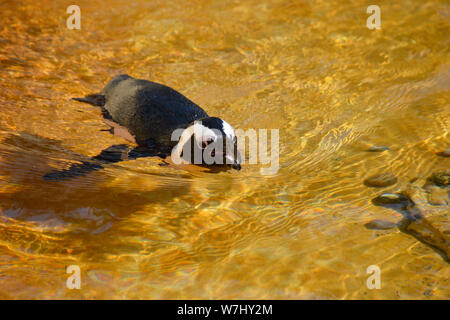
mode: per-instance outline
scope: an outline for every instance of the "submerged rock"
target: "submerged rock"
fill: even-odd
[[[418,219],[413,220],[406,218],[402,219],[398,224],[399,229],[403,232],[407,233],[415,237],[419,241],[428,245],[434,248],[444,259],[448,263],[450,263],[450,238],[441,232],[436,228],[426,219],[422,217]]]
[[[367,151],[372,152],[376,152],[389,151],[390,149],[389,147],[385,146],[374,146],[370,147]]]
[[[386,187],[394,184],[397,183],[397,179],[392,173],[388,172],[386,173],[385,173],[374,175],[365,179],[364,182],[365,185],[371,187]]]
[[[436,186],[431,185],[426,187],[426,190],[429,192],[428,197],[428,202],[432,205],[446,205],[450,203],[449,199],[449,195],[450,191],[444,188],[440,188]]]
[[[383,220],[377,219],[367,223],[364,225],[367,229],[376,230],[385,230],[394,228],[398,225],[395,223],[387,220]]]
[[[398,205],[407,206],[413,203],[410,199],[410,198],[402,194],[396,193],[384,193],[371,200],[374,204],[380,206],[389,205],[393,204]]]
[[[443,157],[450,157],[450,148],[445,149],[444,151],[438,152],[436,154]]]
[[[420,191],[422,188],[412,185],[401,193],[385,193],[373,199],[372,202],[375,205],[393,209],[402,214],[403,218],[396,225],[399,230],[412,236],[421,242],[431,247],[448,263],[450,263],[450,239],[445,233],[441,233],[439,229],[435,228],[424,216],[421,209],[422,197],[426,194]],[[371,227],[375,228],[379,227],[390,226],[390,223],[380,222],[370,222],[367,227]],[[448,189],[439,188],[434,185],[428,184],[428,187],[432,187],[438,189],[448,191]]]
[[[447,172],[437,172],[433,173],[431,177],[428,179],[430,180],[434,183],[439,186],[449,186],[450,184],[450,170],[445,171]]]

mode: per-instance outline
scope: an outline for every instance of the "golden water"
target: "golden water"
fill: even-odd
[[[374,219],[401,220],[400,213],[373,205],[370,200],[381,193],[405,190],[412,178],[424,179],[435,171],[449,169],[450,160],[434,153],[449,147],[449,106],[450,70],[449,47],[450,6],[443,1],[380,1],[382,29],[370,31],[366,26],[368,1],[219,1],[76,1],[81,9],[81,30],[66,29],[68,1],[1,1],[0,15],[0,298],[120,298],[171,299],[179,298],[368,299],[448,299],[450,295],[450,265],[429,246],[396,229],[377,231],[365,229],[364,224]],[[44,181],[43,174],[69,166],[124,140],[107,133],[98,109],[69,100],[73,97],[98,92],[111,77],[123,73],[167,84],[202,106],[211,115],[221,117],[238,129],[280,129],[280,169],[274,176],[262,176],[259,169],[268,165],[244,165],[242,170],[213,174],[159,165],[160,159],[148,158],[121,162],[78,178],[59,181]],[[449,235],[449,206],[431,206],[425,201],[421,204],[428,221],[444,234]],[[400,179],[396,185],[382,189],[367,188],[362,182],[369,175],[390,170]],[[79,264],[82,274],[81,290],[66,289],[66,267]],[[381,270],[381,290],[369,290],[366,285],[368,265],[378,265]],[[364,151],[371,145],[389,146],[391,151],[376,153]]]

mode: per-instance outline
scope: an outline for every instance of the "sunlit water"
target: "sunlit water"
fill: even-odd
[[[398,222],[402,215],[392,210],[374,206],[369,200],[383,192],[398,192],[408,187],[412,178],[424,179],[434,172],[449,169],[450,160],[434,154],[449,147],[449,92],[450,84],[449,44],[450,6],[441,1],[380,1],[382,29],[370,31],[366,26],[368,1],[112,1],[76,1],[81,8],[81,30],[67,30],[67,2],[35,1],[1,1],[0,11],[0,298],[226,299],[245,298],[302,299],[372,299],[448,299],[450,295],[450,264],[429,246],[396,228],[382,231],[368,230],[363,224],[378,218]],[[99,91],[111,77],[123,73],[170,85],[201,106],[211,115],[221,117],[238,129],[280,129],[280,167],[278,173],[269,177],[259,174],[265,164],[245,164],[242,170],[215,174],[160,165],[160,158],[145,158],[117,163],[80,177],[58,181],[44,181],[43,175],[97,155],[103,148],[127,142],[109,134],[98,109],[69,100],[74,97]],[[425,201],[420,205],[430,224],[449,236],[449,205],[433,206]],[[368,175],[391,170],[398,178],[398,184],[382,189],[367,188],[362,182]],[[78,264],[82,273],[81,290],[66,289],[66,267]],[[366,268],[372,264],[381,268],[381,290],[368,290]],[[372,145],[388,146],[391,150],[378,153],[365,151]]]

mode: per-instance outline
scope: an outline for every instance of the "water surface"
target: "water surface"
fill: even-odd
[[[412,178],[425,179],[434,172],[449,169],[450,160],[434,154],[450,146],[449,131],[450,114],[449,5],[441,1],[380,1],[382,29],[370,31],[366,26],[368,1],[160,1],[76,1],[82,10],[81,30],[66,29],[68,3],[42,0],[4,1],[0,5],[0,274],[0,298],[201,299],[376,299],[448,299],[450,295],[449,264],[429,246],[398,229],[370,230],[363,225],[376,218],[398,222],[402,217],[398,212],[373,205],[370,200],[382,192],[396,192],[407,188]],[[214,174],[160,165],[160,158],[148,158],[119,162],[77,178],[52,181],[42,179],[46,173],[67,168],[96,155],[109,146],[127,142],[109,134],[98,109],[69,99],[99,91],[110,78],[122,73],[159,82],[175,88],[215,116],[219,116],[238,129],[280,129],[280,170],[273,176],[261,176],[260,169],[266,165],[244,165],[242,170]],[[450,230],[448,205],[432,206],[424,200],[421,208],[429,223],[448,237]],[[362,183],[369,175],[390,171],[399,179],[395,185],[380,189],[369,188]],[[67,290],[65,269],[70,265],[79,265],[83,274],[81,290]],[[382,289],[368,290],[366,268],[372,264],[381,268]],[[388,152],[365,152],[372,145],[390,147]]]

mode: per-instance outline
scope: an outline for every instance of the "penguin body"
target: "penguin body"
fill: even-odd
[[[111,126],[112,133],[118,134],[130,141],[136,142],[140,146],[145,146],[157,144],[168,147],[176,147],[176,157],[182,157],[182,149],[186,144],[194,145],[203,150],[210,142],[228,140],[233,141],[235,148],[233,155],[229,152],[228,158],[233,158],[234,168],[240,168],[240,160],[237,155],[236,137],[231,126],[220,118],[210,117],[203,109],[180,93],[167,86],[146,80],[136,79],[127,75],[120,75],[113,78],[99,94],[92,94],[82,98],[73,98],[74,100],[87,103],[101,107],[105,122]],[[179,142],[173,140],[173,132],[178,129],[184,130]]]

